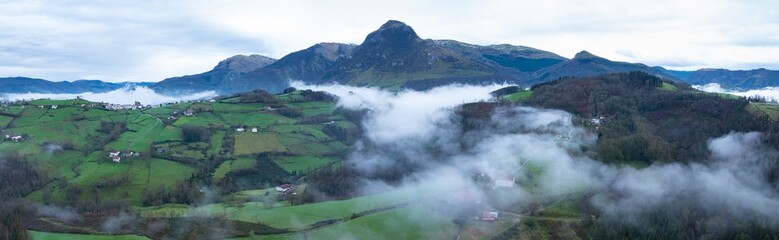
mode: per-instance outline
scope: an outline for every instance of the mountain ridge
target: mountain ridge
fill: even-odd
[[[727,88],[754,89],[779,85],[779,71],[762,69],[747,70],[705,69],[694,71],[678,71],[636,63],[613,61],[583,50],[570,59],[551,52],[525,46],[505,44],[479,45],[450,40],[423,39],[411,26],[396,20],[390,20],[366,36],[361,44],[319,43],[277,59],[259,55],[236,55],[221,61],[211,70],[201,73],[167,78],[155,83],[139,83],[165,95],[188,94],[205,91],[215,91],[221,94],[230,94],[260,89],[271,92],[281,92],[292,80],[312,84],[336,83],[359,86],[368,86],[392,89],[407,89],[425,90],[433,87],[455,83],[470,84],[508,83],[528,87],[535,84],[566,77],[583,77],[611,73],[641,71],[658,77],[694,85],[717,83]],[[112,83],[87,82],[67,84],[52,84],[35,80],[26,83],[17,81],[0,81],[0,92],[7,93],[31,92],[38,93],[80,93],[77,91],[109,91],[119,88]]]
[[[21,77],[4,77],[0,79],[0,93],[5,94],[45,93],[56,94],[73,94],[91,92],[106,92],[116,90],[128,86],[149,86],[153,83],[145,82],[123,82],[115,83],[98,80],[86,80],[64,81],[51,81],[37,78]]]

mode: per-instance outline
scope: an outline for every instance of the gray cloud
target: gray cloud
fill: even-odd
[[[163,76],[174,76],[208,70],[221,58],[236,54],[263,50],[262,41],[254,39],[207,24],[205,19],[186,11],[181,11],[182,6],[165,2],[141,4],[126,2],[77,3],[43,2],[4,3],[0,7],[2,13],[0,28],[5,34],[0,35],[0,68],[8,75],[21,75],[59,80],[92,79],[98,78],[113,81],[159,81]]]

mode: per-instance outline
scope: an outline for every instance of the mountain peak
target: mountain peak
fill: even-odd
[[[410,26],[409,26],[403,22],[396,20],[389,20],[381,26],[380,29],[399,28],[406,28],[406,27],[410,28]]]
[[[219,63],[214,69],[217,70],[226,70],[238,72],[242,73],[252,71],[257,69],[268,65],[276,61],[276,59],[260,55],[254,54],[249,56],[243,55],[236,55],[221,61]]]
[[[587,51],[583,51],[585,50],[578,52],[574,57],[574,59],[590,59],[601,58]]]
[[[368,35],[362,45],[381,45],[400,46],[404,46],[418,42],[422,40],[411,27],[402,22],[395,20],[390,20],[384,24],[377,30]]]

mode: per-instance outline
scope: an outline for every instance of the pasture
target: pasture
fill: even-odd
[[[239,133],[235,135],[234,155],[236,156],[256,154],[267,152],[286,152],[287,148],[279,140],[276,134],[270,133]]]
[[[300,156],[299,156],[283,156],[279,157],[274,157],[273,162],[275,163],[286,171],[290,173],[296,172],[297,173],[301,173],[308,172],[329,164],[335,162],[339,161],[338,159],[331,157]]]

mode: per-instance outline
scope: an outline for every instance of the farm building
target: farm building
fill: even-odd
[[[500,178],[496,179],[495,183],[495,187],[507,187],[509,188],[514,187],[515,182],[515,178],[511,177],[512,178],[505,177],[504,178]]]
[[[121,161],[121,157],[119,156],[113,156],[112,159],[113,162],[117,162],[117,163]]]
[[[277,186],[276,189],[277,192],[281,192],[285,193],[291,191],[292,189],[292,185],[290,184],[284,184]]]
[[[252,134],[253,133],[257,133],[258,132],[258,128],[254,127],[252,128],[251,129]]]
[[[245,129],[242,127],[238,128],[237,127],[236,132],[245,132]]]
[[[185,116],[193,116],[194,114],[194,112],[192,108],[189,108],[185,110],[184,113]]]
[[[481,216],[477,217],[478,220],[492,222],[498,219],[499,213],[499,212],[488,211],[484,211]]]
[[[6,140],[9,140],[15,142],[19,142],[25,139],[22,136],[18,135],[10,135],[6,134],[5,137]]]

